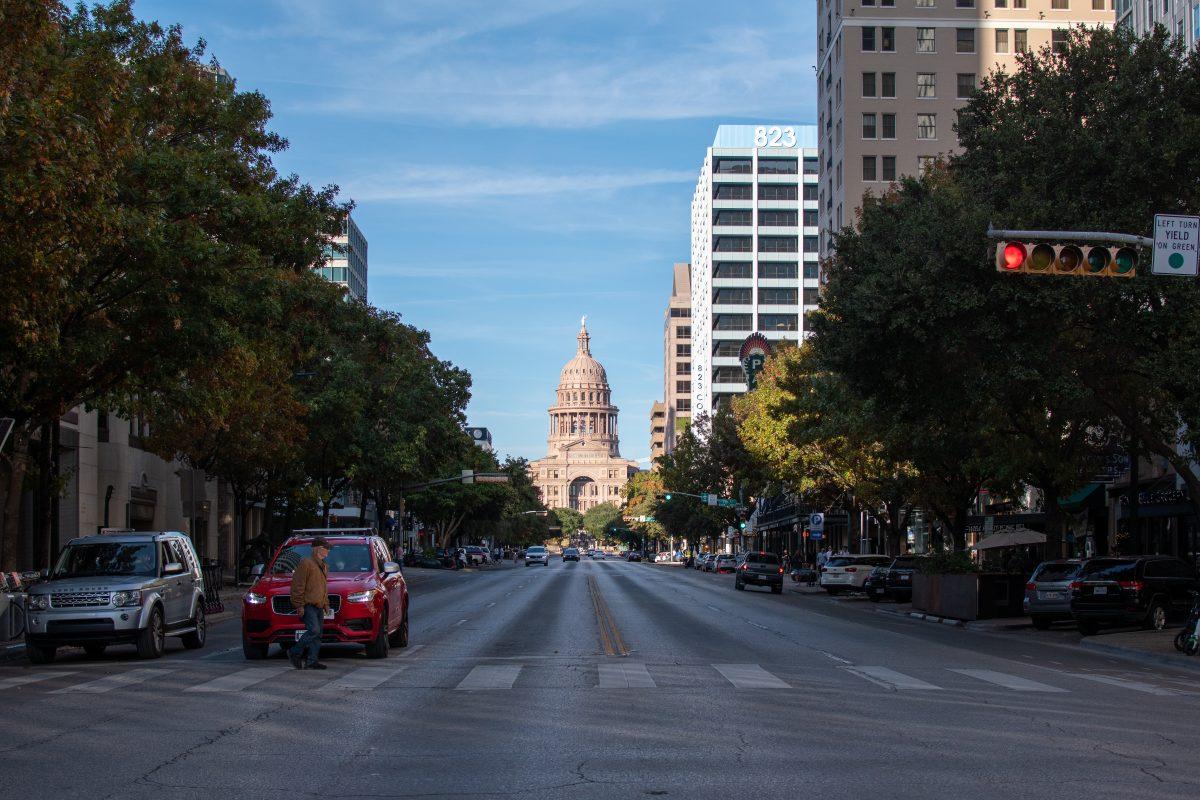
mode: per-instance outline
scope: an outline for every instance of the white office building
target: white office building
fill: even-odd
[[[1180,41],[1186,48],[1195,48],[1200,41],[1200,0],[1117,0],[1115,6],[1117,24],[1127,27],[1142,35],[1149,33],[1155,25],[1162,25]]]
[[[335,245],[327,248],[325,265],[321,267],[313,267],[315,271],[328,280],[346,288],[350,298],[363,302],[367,302],[367,274],[368,254],[367,241],[352,218],[347,216],[342,235],[334,238]]]
[[[692,204],[691,334],[692,338],[691,403],[693,414],[713,411],[731,396],[746,392],[747,384],[739,354],[745,340],[757,331],[771,341],[802,339],[806,333],[805,314],[816,307],[818,300],[818,136],[816,125],[720,125],[712,146],[706,152]]]

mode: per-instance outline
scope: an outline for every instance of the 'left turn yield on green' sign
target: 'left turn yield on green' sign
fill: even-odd
[[[1193,216],[1169,215],[1157,214],[1154,221],[1154,237],[1152,273],[1156,275],[1171,275],[1198,276],[1198,257],[1200,250],[1200,217]]]

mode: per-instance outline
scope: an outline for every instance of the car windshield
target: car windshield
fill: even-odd
[[[919,561],[917,558],[905,557],[899,557],[894,560],[891,565],[891,568],[896,569],[913,569],[918,565]]]
[[[1065,581],[1075,577],[1079,572],[1082,564],[1076,563],[1043,563],[1031,579],[1036,582],[1041,581]]]
[[[747,556],[747,562],[773,565],[777,565],[781,563],[779,556],[769,553],[754,553]]]
[[[1136,561],[1130,560],[1106,559],[1094,559],[1084,564],[1079,576],[1087,580],[1110,581],[1130,580],[1136,578]]]
[[[53,574],[54,578],[105,576],[132,576],[155,577],[157,573],[157,545],[151,542],[134,543],[104,541],[69,545],[60,558]]]
[[[854,563],[854,559],[846,557],[837,557],[835,558],[830,558],[825,565],[828,567],[840,567],[849,565]]]
[[[326,562],[329,573],[361,573],[370,572],[372,568],[370,550],[366,544],[358,543],[347,543],[343,544],[333,543],[330,549]],[[311,545],[306,543],[287,546],[280,553],[272,564],[271,574],[292,574],[300,562],[311,554]]]
[[[716,560],[721,561],[726,561],[735,560],[735,556],[729,555],[721,555],[717,556]]]
[[[539,554],[546,551],[544,547],[536,546],[538,547],[532,547],[528,548],[526,552],[530,554]]]
[[[579,552],[577,549],[573,548],[566,548],[563,553],[572,554],[578,554]]]

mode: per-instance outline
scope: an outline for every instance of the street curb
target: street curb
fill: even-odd
[[[1135,663],[1157,666],[1166,666],[1193,671],[1200,672],[1200,658],[1179,655],[1175,657],[1168,655],[1146,652],[1096,641],[1086,637],[1078,644],[1081,648]]]
[[[884,614],[898,618],[919,620],[954,627],[965,628],[967,624],[963,621],[919,612],[905,612],[882,608],[877,608],[873,610],[880,614]]]

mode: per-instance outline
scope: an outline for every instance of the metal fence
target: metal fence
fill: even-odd
[[[205,605],[205,614],[211,614],[222,613],[225,609],[220,593],[224,586],[223,563],[218,559],[201,559]]]

